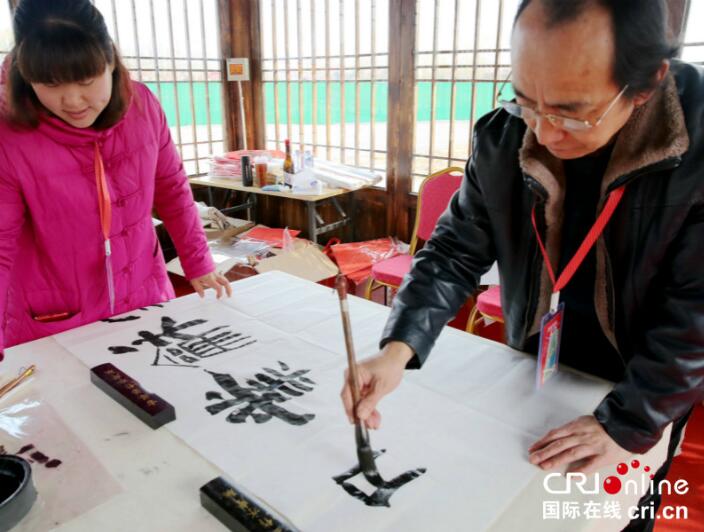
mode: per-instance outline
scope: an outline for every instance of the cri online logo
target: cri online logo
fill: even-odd
[[[604,480],[603,485],[605,491],[609,494],[614,495],[621,491],[622,485],[620,478],[613,476],[609,476]],[[627,464],[623,463],[619,463],[616,468],[617,473],[622,476],[627,474],[629,469]],[[640,467],[640,462],[634,459],[631,463],[631,467],[635,470]],[[642,470],[646,473],[650,472],[650,466],[645,466]],[[654,474],[650,474],[650,479],[654,479]]]
[[[640,482],[634,479],[630,479],[622,481],[621,477],[625,476],[629,471],[627,463],[621,463],[616,466],[617,476],[609,476],[601,483],[599,473],[595,473],[592,480],[582,473],[566,473],[564,481],[560,481],[562,474],[558,472],[551,473],[545,476],[543,481],[544,489],[550,494],[571,494],[573,486],[583,494],[598,494],[601,487],[610,495],[615,495],[622,491],[626,494],[649,493],[668,494],[675,493],[681,495],[687,494],[689,487],[686,480],[679,479],[673,483],[664,478],[655,485],[654,477],[649,466],[643,466]],[[638,460],[632,460],[629,467],[634,471],[639,469],[641,465]]]

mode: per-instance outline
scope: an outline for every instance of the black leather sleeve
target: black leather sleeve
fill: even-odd
[[[704,398],[704,262],[702,255],[704,240],[704,206],[700,204],[691,210],[681,231],[672,243],[670,259],[664,267],[661,278],[666,280],[662,295],[650,311],[648,325],[635,349],[635,355],[628,364],[625,377],[604,399],[593,413],[612,438],[623,448],[635,453],[644,453],[658,442],[666,425],[686,414],[692,406]]]
[[[391,313],[382,335],[381,347],[391,341],[401,341],[409,345],[415,353],[407,368],[418,368],[424,363],[442,329],[454,316],[476,287],[479,279],[491,266],[495,259],[490,225],[477,176],[477,161],[473,157],[467,164],[460,189],[452,198],[447,209],[440,218],[431,237],[422,249],[416,253],[411,271],[406,277],[393,303]]]

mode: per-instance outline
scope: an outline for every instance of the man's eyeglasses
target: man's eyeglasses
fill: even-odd
[[[627,84],[615,97],[597,120],[593,122],[579,119],[566,117],[549,113],[544,113],[526,106],[520,105],[515,102],[506,100],[500,98],[498,104],[510,114],[526,121],[532,121],[537,120],[540,115],[548,120],[553,126],[570,131],[581,132],[586,131],[598,126],[612,109],[628,88]],[[502,86],[499,92],[500,97],[504,85],[508,82],[508,78]]]

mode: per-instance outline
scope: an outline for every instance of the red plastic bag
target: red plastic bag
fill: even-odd
[[[330,246],[330,251],[342,274],[350,280],[357,284],[370,276],[372,265],[403,252],[403,245],[393,238],[383,238],[369,241],[338,244]]]
[[[286,232],[290,235],[289,240],[294,238],[302,231],[285,228],[270,228],[262,226],[256,226],[241,236],[255,240],[260,240],[268,243],[277,248],[283,248],[287,237]]]

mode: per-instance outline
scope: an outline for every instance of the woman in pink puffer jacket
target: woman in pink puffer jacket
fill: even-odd
[[[0,227],[0,349],[38,338],[133,309],[174,298],[151,217],[154,206],[174,241],[186,275],[200,295],[207,286],[230,293],[228,280],[215,273],[188,181],[158,101],[145,86],[131,81],[107,32],[103,17],[89,0],[22,0],[14,13],[15,47],[3,66],[0,81]]]

